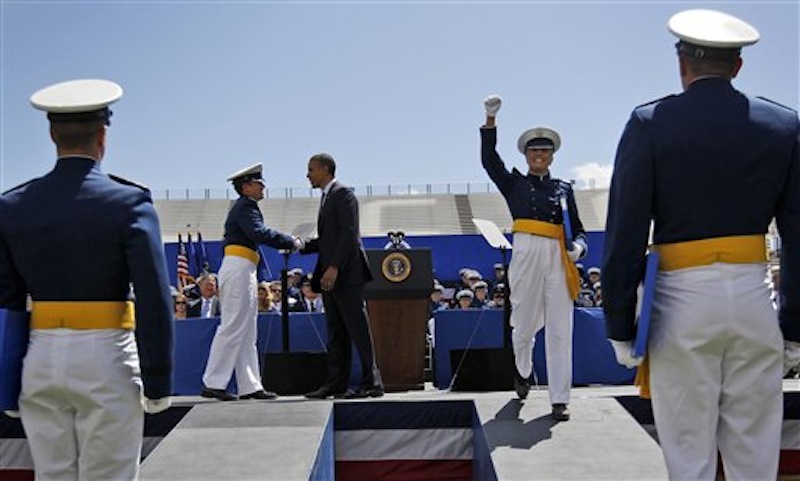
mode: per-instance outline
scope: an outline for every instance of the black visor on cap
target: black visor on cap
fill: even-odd
[[[105,125],[110,125],[110,118],[112,115],[112,111],[106,108],[94,111],[75,113],[62,113],[48,112],[47,117],[50,122],[63,123],[78,123],[99,121],[103,121]]]
[[[682,41],[678,41],[675,45],[678,55],[701,60],[734,60],[740,56],[741,48],[716,48],[697,45]]]
[[[526,150],[533,149],[554,149],[554,143],[551,139],[545,138],[534,138],[527,142],[526,146]]]

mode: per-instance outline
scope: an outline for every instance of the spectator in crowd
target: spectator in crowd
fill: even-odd
[[[322,296],[313,291],[311,283],[311,276],[309,275],[303,277],[300,283],[300,295],[296,300],[291,310],[295,312],[324,312],[324,306]]]
[[[258,289],[257,293],[258,299],[258,312],[261,313],[267,312],[271,312],[275,310],[273,303],[274,301],[269,282],[265,281],[261,281],[258,285]]]
[[[220,323],[213,338],[204,375],[201,396],[226,401],[235,400],[236,396],[225,390],[235,372],[239,399],[272,400],[278,395],[264,390],[261,380],[261,373],[256,345],[257,333],[257,273],[260,256],[258,252],[260,244],[276,248],[293,250],[302,247],[303,242],[296,238],[269,228],[265,224],[257,202],[263,198],[265,186],[262,176],[262,166],[260,163],[235,173],[228,178],[239,196],[229,211],[224,226],[224,255],[220,272],[220,287],[222,309]]]
[[[507,168],[496,149],[497,138],[496,115],[502,103],[498,96],[491,96],[484,100],[486,119],[480,130],[482,165],[505,199],[513,221],[513,249],[508,278],[510,289],[512,339],[515,361],[515,389],[520,399],[527,398],[533,366],[532,354],[536,333],[545,326],[545,341],[547,376],[552,419],[565,422],[570,416],[568,408],[572,378],[573,301],[578,297],[581,283],[574,263],[587,253],[586,235],[578,213],[571,183],[551,177],[550,168],[561,142],[559,134],[548,127],[537,127],[523,132],[517,143],[518,150],[525,156],[527,172]]]
[[[492,291],[492,298],[487,305],[490,308],[496,308],[500,309],[504,308],[505,304],[505,283],[498,283]]]
[[[598,282],[593,285],[594,295],[594,306],[597,307],[601,307],[602,305],[602,287],[601,282]]]
[[[290,269],[287,273],[287,277],[288,295],[290,299],[292,298],[299,299],[301,295],[300,290],[300,285],[304,275],[304,272],[302,268],[297,267],[297,268]]]
[[[758,41],[759,31],[744,21],[719,11],[692,9],[673,14],[666,26],[676,37],[677,63],[683,92],[635,107],[619,139],[610,188],[603,268],[603,307],[609,336],[618,362],[632,368],[642,361],[631,353],[636,331],[636,293],[643,270],[651,225],[653,244],[660,257],[653,299],[648,346],[649,386],[655,423],[670,479],[715,479],[720,458],[726,479],[747,480],[777,479],[783,417],[782,375],[800,361],[800,255],[793,250],[800,247],[800,125],[796,111],[739,91],[731,84],[742,66],[741,49]],[[786,282],[782,287],[779,323],[765,287],[766,235],[774,218],[783,241],[782,266]]]
[[[471,307],[476,308],[486,308],[489,301],[488,296],[488,285],[485,281],[481,280],[476,282],[472,286],[472,290],[474,294]]]
[[[200,297],[188,306],[188,317],[216,317],[220,316],[221,310],[221,306],[219,298],[217,294],[217,276],[212,273],[208,273],[204,272],[199,278],[197,282],[200,293]]]
[[[455,299],[457,303],[454,308],[463,310],[472,308],[472,302],[474,298],[474,294],[472,290],[468,289],[462,289],[456,293]]]
[[[435,312],[448,308],[448,304],[442,300],[442,298],[444,291],[444,286],[436,282],[430,295],[431,300],[429,316],[431,318],[435,316]]]
[[[594,266],[588,269],[587,272],[588,276],[587,283],[592,288],[596,283],[601,282],[601,268]]]
[[[473,269],[468,267],[464,267],[458,270],[459,275],[459,279],[455,287],[457,292],[464,289],[470,289],[471,285],[468,278]]]
[[[595,305],[594,290],[588,283],[581,286],[580,290],[576,299],[575,298],[574,305],[577,307],[592,307]]]
[[[174,299],[174,318],[177,320],[184,320],[188,318],[187,309],[188,299],[182,294],[178,294]]]
[[[503,263],[495,263],[493,266],[494,278],[488,287],[492,290],[499,284],[505,282],[505,269]]]
[[[272,301],[273,311],[281,314],[282,310],[283,292],[281,280],[275,280],[269,283],[269,289],[272,296]],[[288,312],[292,311],[297,300],[296,297],[287,296]]]
[[[473,291],[475,283],[483,280],[482,276],[480,272],[474,269],[470,269],[466,274],[467,282],[467,288]]]

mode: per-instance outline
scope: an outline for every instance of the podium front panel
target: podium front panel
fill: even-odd
[[[415,299],[424,298],[428,299],[433,287],[433,273],[430,249],[377,250],[373,249],[366,251],[373,277],[373,281],[367,284],[365,294],[367,299]]]

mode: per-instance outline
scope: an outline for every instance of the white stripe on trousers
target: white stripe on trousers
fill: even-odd
[[[718,449],[722,457],[727,480],[775,479],[777,474],[782,418],[782,360],[783,342],[776,314],[770,303],[765,264],[719,264],[659,273],[654,301],[649,347],[652,403],[657,432],[665,458],[670,479],[715,479]]]
[[[206,387],[216,389],[226,389],[235,370],[237,387],[240,394],[247,394],[263,389],[260,378],[259,363],[256,345],[257,337],[257,288],[256,265],[244,258],[236,256],[225,256],[219,272],[219,293],[221,309],[221,319],[211,345],[208,361],[202,381]]]
[[[114,329],[92,330],[48,329],[32,330],[28,353],[24,360],[20,412],[34,461],[37,480],[132,480],[137,479],[143,432],[142,390],[138,355],[133,331]]]
[[[510,322],[513,329],[512,337],[517,370],[522,377],[530,377],[533,367],[532,355],[536,333],[545,326],[545,347],[549,397],[552,404],[569,402],[572,374],[573,303],[567,291],[565,270],[561,260],[560,243],[557,239],[517,232],[513,238],[513,251],[508,274],[511,291],[510,299],[512,310]]]

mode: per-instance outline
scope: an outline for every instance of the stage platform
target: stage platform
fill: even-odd
[[[603,479],[662,480],[668,479],[647,404],[639,399],[633,386],[596,386],[572,388],[571,421],[558,423],[550,419],[550,406],[546,386],[532,390],[528,399],[520,402],[512,391],[478,393],[441,391],[428,384],[425,390],[390,393],[379,399],[313,401],[297,396],[284,396],[272,401],[248,401],[222,402],[191,396],[175,397],[173,407],[164,413],[148,417],[144,458],[140,481],[191,480],[313,480],[412,479],[539,480]],[[785,380],[784,386],[790,418],[785,421],[784,438],[800,431],[800,380]],[[800,444],[791,448],[792,456],[800,455]],[[800,477],[792,474],[778,479],[794,480]]]
[[[392,448],[390,438],[397,435],[391,410],[399,403],[423,411],[428,404],[473,405],[477,421],[471,450],[473,479],[527,480],[546,479],[625,479],[646,480],[667,479],[662,453],[645,418],[626,409],[636,404],[637,390],[631,386],[573,388],[570,406],[572,420],[559,423],[550,420],[550,407],[546,387],[531,392],[527,400],[519,402],[513,392],[459,393],[433,389],[389,394],[377,400],[340,401],[310,401],[291,396],[265,402],[243,401],[223,403],[188,397],[179,398],[179,404],[195,406],[143,462],[141,480],[164,480],[335,479],[359,479],[350,476],[354,470],[341,470],[339,453],[333,454],[333,446],[348,443],[347,450],[353,449],[332,418],[342,413],[336,408],[373,406],[386,412],[371,430],[355,450],[367,457],[375,455],[374,463],[389,460],[380,454],[383,448],[396,450],[396,457],[428,455],[428,460],[437,460],[437,451],[448,451],[429,439],[423,453],[416,453],[406,445]],[[800,381],[785,381],[785,391],[800,393]],[[375,468],[366,463],[362,475]],[[440,475],[432,474],[431,479],[445,479]],[[350,461],[370,461],[356,457]],[[406,439],[406,443],[425,442]]]

